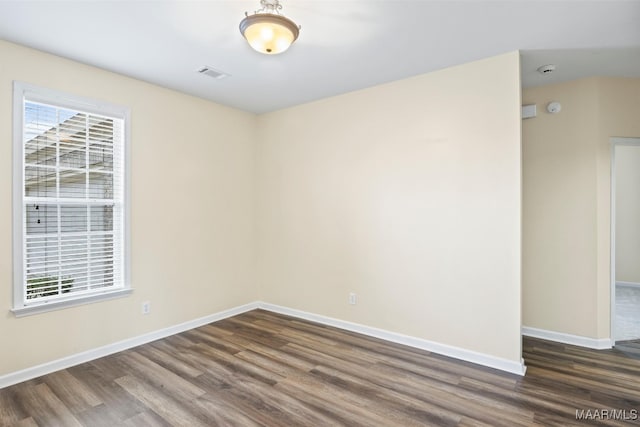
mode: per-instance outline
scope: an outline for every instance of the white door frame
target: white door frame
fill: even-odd
[[[640,146],[640,138],[624,137],[610,137],[611,147],[610,205],[610,271],[611,305],[610,334],[612,346],[615,346],[616,341],[615,336],[616,306],[616,275],[615,266],[616,256],[615,252],[616,244],[616,194],[615,165],[616,147],[621,146]]]

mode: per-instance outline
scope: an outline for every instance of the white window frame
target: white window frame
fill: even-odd
[[[120,106],[44,88],[21,82],[13,81],[13,92],[13,307],[12,311],[16,317],[34,314],[126,296],[132,292],[130,277],[130,156],[130,108]],[[25,121],[25,101],[37,102],[87,113],[122,119],[124,124],[123,158],[123,240],[121,247],[123,254],[121,284],[88,294],[74,295],[54,300],[42,301],[38,298],[28,302],[25,297],[26,287],[25,265],[24,202],[25,166],[23,136]]]

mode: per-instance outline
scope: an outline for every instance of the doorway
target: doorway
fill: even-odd
[[[627,341],[640,340],[640,138],[612,138],[611,189],[611,335],[613,343]]]

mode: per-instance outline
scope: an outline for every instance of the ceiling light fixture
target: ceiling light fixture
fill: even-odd
[[[260,0],[262,8],[256,11],[251,16],[245,11],[245,17],[240,23],[239,27],[242,34],[253,49],[261,53],[268,54],[277,54],[286,51],[297,38],[301,27],[291,20],[280,14],[282,7],[278,0]]]

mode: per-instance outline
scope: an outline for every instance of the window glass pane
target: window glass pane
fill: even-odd
[[[108,199],[113,199],[113,174],[109,173],[97,172],[89,172],[89,198]]]
[[[57,237],[47,236],[41,236],[27,239],[26,249],[27,253],[26,276],[26,298],[31,299],[58,295],[60,291],[58,278],[59,264],[59,241]]]
[[[86,130],[87,116],[82,113],[77,113],[60,123],[58,127],[59,143],[60,150],[59,155],[59,163],[60,167],[69,168],[86,168]]]
[[[42,165],[55,166],[56,164],[57,146],[57,142],[54,138],[40,137],[34,138],[36,139],[28,140],[25,144],[25,163],[29,165]]]
[[[32,197],[56,197],[56,173],[55,168],[25,166],[25,180],[24,184],[25,196]]]
[[[98,170],[113,171],[113,148],[112,144],[96,143],[91,143],[89,150],[89,168],[92,170]]]
[[[88,232],[87,223],[87,206],[81,205],[62,205],[60,209],[60,227],[62,233],[79,232]]]
[[[72,280],[72,292],[77,292],[88,289],[88,272],[87,263],[89,258],[88,254],[89,238],[87,235],[63,235],[61,238],[61,260],[60,276]]]
[[[85,198],[87,185],[86,183],[87,175],[85,170],[60,170],[59,175],[60,197],[75,198]]]
[[[45,106],[37,104],[26,103],[25,108],[25,123],[23,131],[24,154],[25,164],[44,165],[48,165],[55,166],[57,145],[56,129],[58,113],[56,107]]]
[[[90,207],[90,221],[91,231],[113,231],[113,206],[97,206],[95,205]]]
[[[57,205],[43,204],[36,203],[25,205],[25,226],[27,235],[40,234],[49,234],[58,232],[58,218]]]
[[[113,235],[108,235],[92,236],[90,248],[90,254],[91,260],[90,267],[91,275],[90,280],[92,288],[108,286],[113,285],[114,281],[113,243]]]
[[[29,278],[45,276],[53,273],[57,273],[59,242],[56,236],[35,236],[27,239],[26,251],[28,256],[27,259],[27,277]]]

